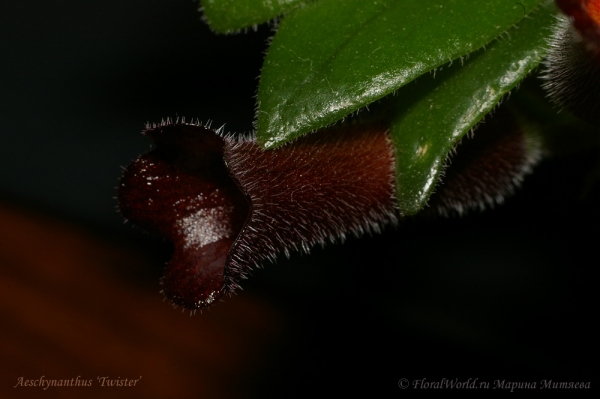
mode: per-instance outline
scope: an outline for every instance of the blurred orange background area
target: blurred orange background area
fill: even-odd
[[[243,397],[252,386],[255,374],[263,372],[265,362],[280,332],[283,316],[266,302],[247,293],[230,298],[209,310],[190,318],[189,311],[177,311],[163,302],[157,284],[140,285],[136,272],[157,267],[156,260],[111,238],[95,236],[81,228],[59,220],[14,208],[0,206],[0,308],[2,323],[0,334],[2,353],[0,358],[1,392],[9,392],[11,397],[25,398],[52,397],[61,398],[100,397],[127,398],[154,398]],[[28,387],[8,388],[18,384],[19,378],[38,379],[43,376],[47,379],[71,379],[92,380],[92,387],[51,387],[47,389]],[[98,378],[107,376],[112,379],[140,379],[134,387],[102,388]]]
[[[600,25],[600,1],[598,0],[588,0],[586,4],[586,8],[592,19],[599,25]]]

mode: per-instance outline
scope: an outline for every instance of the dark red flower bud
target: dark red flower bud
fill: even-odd
[[[220,296],[225,282],[224,270],[227,256],[248,215],[249,205],[244,195],[230,177],[223,160],[224,139],[205,127],[185,124],[167,124],[148,129],[144,132],[157,143],[155,150],[136,159],[125,171],[121,180],[119,192],[119,205],[124,216],[141,227],[167,237],[175,244],[175,252],[163,279],[164,292],[174,303],[191,308],[207,306]]]
[[[349,234],[357,235],[380,231],[383,226],[396,223],[399,215],[395,196],[393,147],[385,126],[377,124],[345,125],[300,138],[275,150],[263,150],[253,138],[240,139],[221,135],[201,125],[168,122],[147,129],[144,133],[156,143],[156,149],[136,159],[124,172],[119,189],[119,205],[124,216],[140,226],[169,238],[175,244],[175,251],[163,278],[164,293],[175,304],[194,309],[206,307],[225,294],[234,292],[251,269],[281,253],[297,250],[308,252],[313,245],[342,239]],[[500,119],[497,129],[492,132],[485,123],[471,145],[460,146],[466,162],[454,161],[447,169],[445,183],[437,190],[442,202],[433,203],[443,214],[453,209],[459,212],[497,202],[510,192],[528,171],[535,158],[526,137],[512,118]]]
[[[306,136],[276,150],[264,151],[251,139],[236,140],[232,137],[217,135],[214,131],[198,125],[165,123],[144,131],[156,143],[156,150],[138,158],[124,171],[119,190],[119,204],[124,216],[140,226],[169,238],[175,244],[175,252],[163,278],[164,292],[175,304],[194,309],[206,307],[224,294],[233,292],[252,268],[282,252],[287,254],[292,250],[309,250],[313,245],[344,238],[348,234],[360,235],[366,232],[378,232],[383,225],[397,222],[396,202],[394,194],[394,158],[390,140],[382,126],[330,129],[327,134]]]

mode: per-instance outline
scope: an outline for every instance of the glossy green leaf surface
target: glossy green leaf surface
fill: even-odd
[[[556,7],[550,4],[538,10],[505,35],[472,55],[462,65],[460,60],[454,62],[452,66],[440,71],[434,76],[424,76],[416,83],[404,87],[392,98],[394,115],[391,126],[391,133],[396,153],[396,183],[398,200],[402,214],[413,214],[422,209],[435,187],[442,167],[449,152],[466,133],[501,100],[502,96],[512,89],[534,68],[539,64],[546,52],[547,39],[551,34],[551,27],[555,22]],[[492,117],[486,122],[493,123]]]
[[[266,22],[292,9],[302,3],[306,2],[306,0],[201,0],[205,15],[208,22],[212,29],[220,33],[227,33],[237,31],[241,29]]]
[[[524,0],[517,2],[510,0],[322,0],[297,9],[284,18],[270,48],[264,64],[258,91],[257,133],[258,141],[267,148],[274,147],[302,134],[333,123],[362,107],[396,90],[425,72],[478,49],[509,29],[539,4],[543,0]]]

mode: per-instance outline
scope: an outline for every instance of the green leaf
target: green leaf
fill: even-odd
[[[543,0],[522,0],[517,2],[510,0],[322,0],[297,9],[284,18],[276,35],[264,63],[258,93],[257,136],[260,143],[267,148],[279,145],[295,137],[335,122],[362,107],[390,93],[426,72],[483,46],[518,22]]]
[[[248,27],[266,22],[282,14],[287,12],[301,4],[306,2],[306,0],[201,0],[201,1],[207,21],[213,30],[220,33],[230,33]]]
[[[552,33],[551,28],[555,22],[556,7],[548,5],[533,13],[505,35],[471,56],[462,67],[460,61],[455,61],[452,66],[437,73],[437,77],[429,76],[420,78],[416,84],[407,86],[397,92],[397,100],[393,100],[394,116],[391,126],[391,134],[396,154],[396,183],[399,206],[403,214],[413,214],[422,209],[434,189],[444,162],[449,152],[466,133],[533,69],[540,63],[546,52],[548,38]]]

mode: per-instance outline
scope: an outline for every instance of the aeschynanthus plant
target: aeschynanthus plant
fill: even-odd
[[[497,0],[474,3],[467,1],[341,1],[324,0],[313,2],[288,2],[289,9],[272,8],[270,18],[287,10],[266,57],[258,91],[257,130],[253,137],[239,138],[213,131],[201,125],[172,122],[151,126],[144,132],[156,143],[156,150],[139,158],[126,169],[118,196],[125,217],[174,241],[176,249],[163,280],[165,294],[175,303],[190,308],[204,308],[225,294],[233,292],[254,265],[291,250],[308,250],[312,245],[376,230],[423,209],[429,203],[442,213],[459,212],[496,203],[511,193],[539,158],[541,146],[534,124],[518,113],[502,110],[475,131],[474,145],[459,145],[457,156],[449,156],[466,134],[543,60],[555,23],[556,9],[550,1],[529,0],[514,4]],[[271,2],[248,0],[235,3],[213,0],[206,2],[208,22],[226,17],[212,27],[224,31],[237,30],[249,4],[260,4],[269,11]],[[342,121],[373,102],[380,109],[362,121]],[[222,25],[232,15],[231,25]]]

